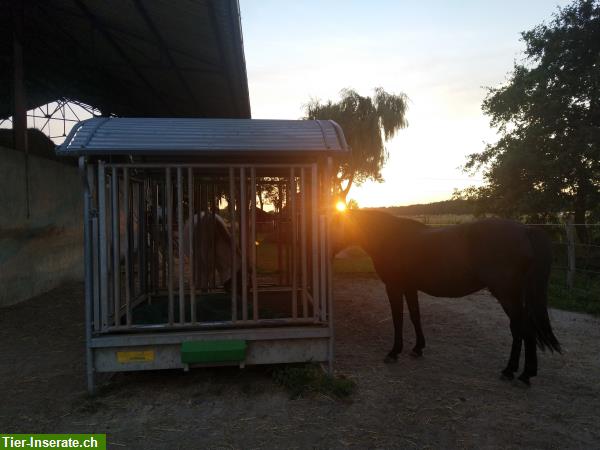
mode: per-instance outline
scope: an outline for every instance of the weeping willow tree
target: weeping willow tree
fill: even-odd
[[[375,89],[373,97],[364,97],[351,89],[343,89],[340,94],[341,98],[338,102],[328,101],[324,103],[314,99],[305,106],[305,119],[311,119],[334,120],[342,127],[347,141],[352,148],[352,153],[350,158],[339,166],[337,175],[339,195],[345,200],[353,184],[359,185],[370,179],[375,181],[382,182],[381,170],[388,159],[388,152],[384,144],[395,136],[399,130],[408,126],[406,116],[408,97],[404,94],[390,94],[380,87]]]

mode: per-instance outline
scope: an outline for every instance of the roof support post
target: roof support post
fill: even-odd
[[[26,215],[28,219],[30,216],[29,175],[29,161],[27,137],[26,95],[24,83],[23,52],[23,37],[24,9],[23,0],[17,0],[12,4],[13,26],[13,122],[14,144],[15,149],[24,153],[25,157],[25,181]]]

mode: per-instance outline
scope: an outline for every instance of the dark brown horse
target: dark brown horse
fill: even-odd
[[[487,219],[448,227],[432,228],[415,221],[376,211],[351,210],[335,216],[333,226],[333,247],[335,252],[352,245],[359,245],[371,256],[378,275],[385,284],[391,308],[395,331],[393,347],[386,357],[385,362],[395,362],[402,349],[403,300],[405,298],[416,335],[416,344],[412,351],[413,356],[422,356],[425,343],[420,320],[418,290],[437,297],[461,297],[486,288],[497,298],[509,318],[513,341],[508,366],[501,372],[504,378],[513,379],[518,367],[523,341],[525,349],[524,369],[519,379],[528,385],[530,377],[537,375],[536,343],[542,349],[560,352],[560,345],[553,333],[547,311],[547,288],[552,258],[550,241],[544,232],[509,220]]]

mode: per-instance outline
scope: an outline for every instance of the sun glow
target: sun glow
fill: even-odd
[[[346,203],[340,200],[336,204],[336,210],[339,212],[344,212],[347,208]]]

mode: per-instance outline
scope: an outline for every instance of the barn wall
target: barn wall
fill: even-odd
[[[24,154],[11,149],[0,147],[0,307],[13,304],[47,291],[66,281],[83,279],[83,248],[81,183],[77,168],[35,156],[29,157],[31,216],[27,218],[26,211]]]

